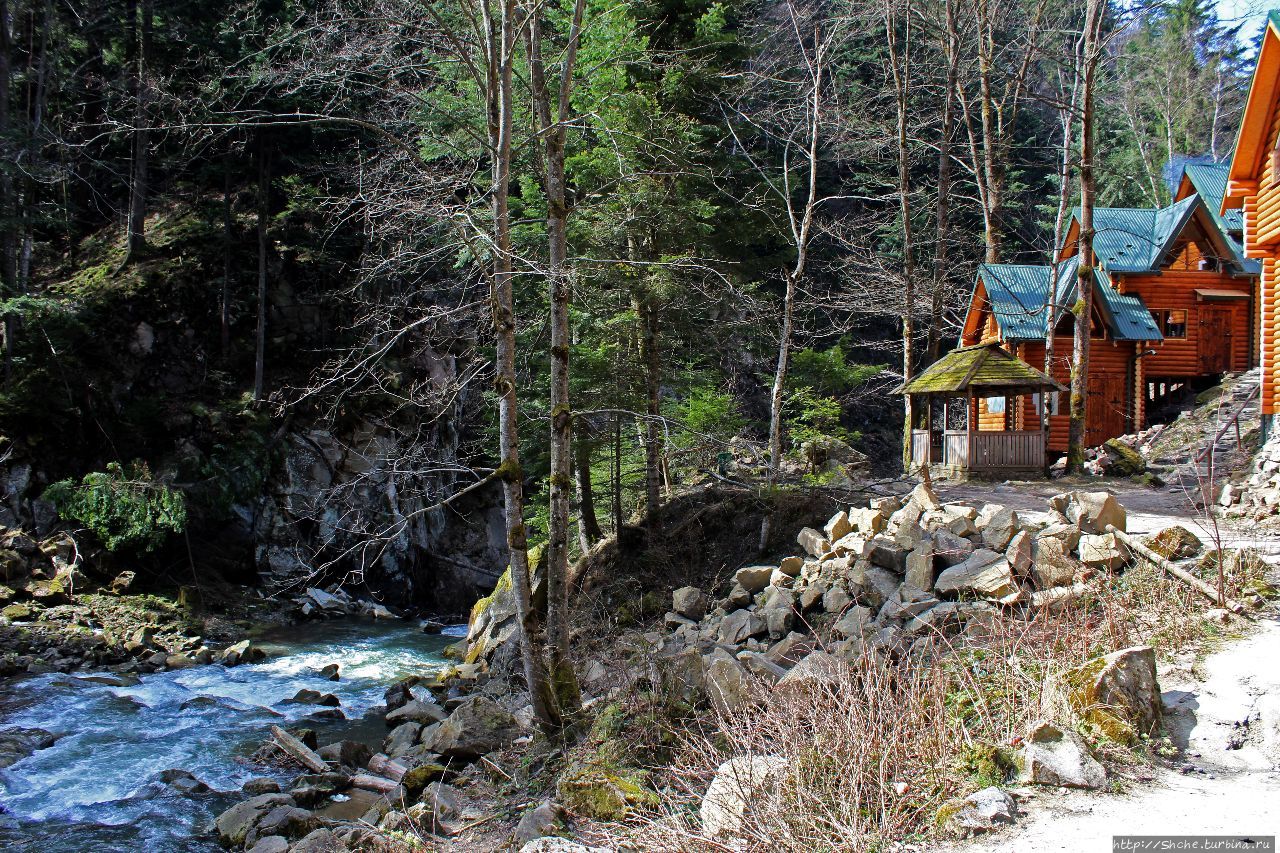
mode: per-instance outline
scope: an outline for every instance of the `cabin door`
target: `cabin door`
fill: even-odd
[[[1218,306],[1201,306],[1199,313],[1198,361],[1198,372],[1202,374],[1217,374],[1226,372],[1230,368],[1231,338],[1231,309]]]
[[[1125,434],[1127,427],[1127,406],[1125,396],[1125,382],[1123,377],[1100,376],[1090,378],[1088,384],[1088,397],[1086,401],[1086,444],[1091,447],[1099,445],[1108,439]]]

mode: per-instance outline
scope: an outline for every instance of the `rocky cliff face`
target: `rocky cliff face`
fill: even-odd
[[[366,423],[342,434],[316,428],[287,435],[283,462],[256,508],[241,507],[239,512],[253,516],[252,533],[256,563],[266,585],[277,590],[339,580],[396,607],[424,603],[440,609],[463,609],[497,580],[507,561],[500,491],[496,488],[480,490],[442,508],[432,508],[449,495],[474,481],[457,473],[455,432],[447,426],[434,430],[436,445],[408,445],[394,434]]]

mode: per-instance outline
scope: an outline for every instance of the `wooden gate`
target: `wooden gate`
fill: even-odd
[[[1088,397],[1086,403],[1086,445],[1093,447],[1101,444],[1107,439],[1125,434],[1128,424],[1128,410],[1125,391],[1125,381],[1122,377],[1103,376],[1090,378],[1088,384]]]
[[[1232,340],[1231,308],[1216,306],[1201,306],[1199,311],[1198,358],[1198,372],[1202,374],[1216,374],[1229,371]]]

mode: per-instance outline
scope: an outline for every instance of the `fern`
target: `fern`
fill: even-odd
[[[86,474],[78,484],[68,478],[50,485],[43,496],[54,505],[60,516],[83,524],[112,552],[123,550],[150,552],[162,545],[169,535],[182,532],[187,524],[186,502],[183,493],[155,480],[145,462],[133,461],[126,469],[118,463],[108,463],[106,471]]]

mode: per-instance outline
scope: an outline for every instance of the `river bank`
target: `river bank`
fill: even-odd
[[[106,671],[69,674],[54,672],[13,678],[0,685],[0,729],[39,732],[40,749],[0,770],[0,846],[51,851],[218,850],[212,818],[245,795],[240,788],[286,784],[291,775],[284,768],[254,759],[273,725],[310,729],[324,742],[346,740],[377,745],[386,731],[380,714],[372,713],[383,701],[386,688],[405,677],[427,673],[445,664],[439,652],[454,638],[421,632],[417,622],[349,618],[265,630],[256,644],[268,654],[262,662],[231,667],[212,665],[135,674]],[[299,692],[310,690],[337,700],[335,708],[298,701]],[[333,663],[339,668],[336,682],[324,668]]]

